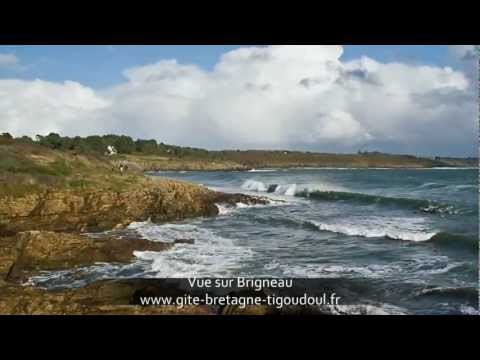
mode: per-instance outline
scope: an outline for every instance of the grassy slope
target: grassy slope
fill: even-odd
[[[9,196],[15,197],[34,192],[56,189],[70,189],[77,190],[88,189],[116,191],[123,191],[146,180],[141,170],[225,170],[270,167],[396,167],[468,166],[476,166],[475,160],[442,159],[442,161],[410,156],[379,154],[358,155],[354,154],[330,154],[272,151],[231,151],[217,152],[214,158],[162,156],[150,156],[138,154],[130,155],[121,155],[111,158],[100,156],[86,155],[63,151],[55,151],[36,144],[24,144],[3,139],[0,143],[0,197]],[[139,166],[131,166],[126,174],[121,175],[113,162],[125,160]]]
[[[71,189],[76,190],[92,188],[119,191],[126,189],[130,186],[144,180],[143,174],[130,171],[123,176],[106,160],[99,157],[80,155],[64,152],[54,151],[38,145],[23,144],[3,142],[0,146],[0,197],[9,196],[17,197],[30,193],[55,189]]]

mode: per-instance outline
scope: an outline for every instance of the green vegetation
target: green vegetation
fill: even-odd
[[[17,196],[28,193],[54,188],[78,190],[86,188],[105,189],[120,191],[144,179],[141,172],[147,170],[238,170],[254,168],[319,167],[413,167],[478,166],[478,159],[474,158],[463,159],[455,158],[425,158],[408,155],[395,155],[376,152],[359,152],[355,154],[333,154],[293,151],[239,150],[210,151],[203,149],[170,145],[151,140],[134,140],[127,136],[110,135],[81,137],[63,137],[53,132],[45,136],[38,135],[35,140],[25,136],[16,139],[6,132],[0,135],[0,196],[10,195]],[[129,166],[128,172],[122,175],[118,170],[119,162],[126,162]],[[106,157],[107,146],[114,146],[118,154]]]
[[[0,197],[9,196],[17,197],[32,193],[55,189],[68,190],[77,190],[89,188],[98,190],[106,189],[114,191],[121,191],[136,183],[141,182],[143,178],[142,174],[132,169],[125,174],[120,174],[118,170],[106,157],[88,153],[84,154],[78,154],[73,151],[64,151],[54,150],[47,146],[34,142],[25,141],[25,139],[12,139],[4,135],[0,135]],[[53,146],[58,146],[58,138],[51,137],[47,142]]]
[[[35,141],[25,136],[18,138],[13,138],[9,133],[4,133],[0,138],[0,143],[35,144],[54,150],[94,156],[100,159],[104,158],[108,146],[114,146],[120,156],[115,158],[132,160],[139,159],[145,162],[156,162],[163,163],[167,160],[170,164],[166,168],[181,168],[182,163],[199,163],[218,162],[232,168],[253,167],[388,167],[477,166],[478,162],[476,158],[463,159],[449,158],[424,158],[411,155],[395,155],[378,152],[366,152],[360,151],[356,154],[334,154],[279,150],[275,151],[261,150],[249,150],[245,151],[235,150],[209,151],[204,149],[171,145],[160,143],[153,139],[147,140],[140,139],[134,140],[130,136],[118,135],[111,135],[79,137],[63,137],[55,133],[51,133],[45,136],[37,135]]]

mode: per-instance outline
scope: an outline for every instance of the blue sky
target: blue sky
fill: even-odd
[[[291,149],[333,152],[355,152],[359,149],[423,155],[473,156],[478,152],[477,56],[473,45],[446,46],[396,45],[354,45],[338,46],[304,45],[249,46],[233,52],[239,46],[118,46],[76,46],[0,46],[0,132],[9,132],[16,136],[55,133],[69,136],[113,133],[129,135],[134,138],[152,138],[166,143],[215,149]],[[123,75],[128,69],[128,78]],[[161,61],[171,59],[178,62]]]
[[[97,89],[117,84],[124,80],[122,73],[126,68],[154,63],[162,59],[176,59],[181,63],[195,64],[207,70],[211,69],[223,53],[238,47],[233,45],[223,46],[199,45],[186,46],[182,45],[156,46],[123,45],[107,46],[102,45],[92,46],[88,45],[82,46],[41,46],[0,46],[0,53],[6,53],[15,54],[19,60],[20,66],[0,69],[0,78],[8,78],[12,77],[29,80],[38,78],[44,80],[60,82],[67,80],[72,80]],[[458,62],[449,52],[447,46],[401,45],[347,45],[344,49],[342,60],[348,60],[366,55],[381,62],[390,62],[394,61],[412,64],[422,64],[442,66],[450,66],[455,69],[459,66]]]

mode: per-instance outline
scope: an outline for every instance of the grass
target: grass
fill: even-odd
[[[204,156],[170,156],[138,154],[118,155],[108,158],[99,154],[78,154],[74,152],[52,150],[34,143],[30,144],[0,139],[0,197],[10,196],[17,197],[50,189],[62,189],[76,191],[88,189],[121,192],[144,180],[141,170],[224,170],[275,167],[407,167],[464,166],[465,159],[430,159],[404,155],[393,155],[377,153],[359,154],[327,154],[292,151],[226,151],[212,152]],[[139,165],[130,167],[127,173],[121,175],[111,161],[131,161]],[[471,159],[473,165],[476,159]]]
[[[445,166],[444,162],[432,159],[403,155],[375,154],[330,154],[282,151],[224,151],[217,157],[213,158],[185,157],[181,158],[175,157],[166,157],[142,155],[129,155],[124,158],[139,163],[154,165],[157,168],[166,170],[187,168],[204,167],[206,170],[219,168],[231,169],[236,168],[301,167],[422,167]]]
[[[128,174],[120,175],[107,159],[97,156],[78,155],[71,153],[50,150],[35,144],[0,143],[0,197],[19,197],[49,189],[80,191],[85,189],[104,190],[120,192],[140,181],[144,177],[132,171]]]

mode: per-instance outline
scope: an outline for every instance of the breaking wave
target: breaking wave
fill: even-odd
[[[437,233],[432,231],[412,230],[402,229],[391,225],[385,224],[382,226],[378,224],[371,225],[367,224],[331,224],[312,221],[312,222],[319,230],[342,234],[350,236],[356,236],[368,238],[388,238],[392,239],[419,242],[432,239]]]
[[[423,228],[417,223],[406,224],[407,229],[403,229],[399,225],[391,224],[361,224],[363,223],[333,224],[324,223],[313,221],[307,221],[319,230],[342,234],[350,236],[355,236],[369,238],[387,238],[397,240],[419,242],[423,242],[451,250],[462,249],[475,253],[479,250],[479,240],[475,237],[448,233],[446,232],[438,232]],[[398,222],[399,224],[405,220],[400,219]]]
[[[354,203],[366,205],[374,205],[393,206],[406,208],[431,214],[450,215],[459,214],[460,210],[451,205],[434,201],[421,199],[397,197],[392,197],[362,193],[350,192],[341,187],[325,183],[317,184],[307,184],[303,185],[295,184],[289,184],[283,185],[277,184],[265,185],[263,182],[249,179],[243,183],[242,188],[250,191],[271,193],[280,195],[301,197],[308,199],[333,202],[337,201]],[[426,183],[430,186],[436,183]]]
[[[430,287],[423,289],[417,293],[417,296],[432,296],[453,297],[460,298],[466,300],[474,300],[474,301],[478,299],[478,288],[474,287],[466,286],[460,287]]]
[[[410,198],[390,197],[360,193],[347,192],[327,191],[316,191],[312,192],[301,192],[296,194],[296,196],[325,201],[342,201],[368,205],[373,204],[392,206],[396,206],[433,214],[457,214],[459,211],[450,205],[428,200]]]
[[[177,244],[171,249],[162,252],[142,251],[135,251],[134,255],[139,259],[149,263],[149,269],[146,276],[155,277],[172,277],[176,278],[197,277],[220,277],[231,276],[232,272],[253,255],[253,251],[247,247],[235,246],[233,239],[225,238],[217,235],[211,231],[192,224],[169,224],[159,225],[145,224],[145,227],[137,227],[136,230],[145,238],[152,241],[165,241],[170,242],[180,238],[189,238],[194,239],[194,244]]]
[[[266,192],[268,188],[267,188],[263,182],[252,180],[247,180],[243,183],[242,187],[243,189],[251,191],[264,192]]]

